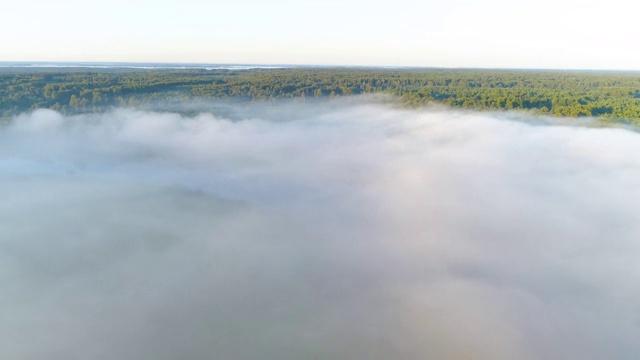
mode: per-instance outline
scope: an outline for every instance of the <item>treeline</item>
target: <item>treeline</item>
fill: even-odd
[[[373,93],[387,93],[395,95],[406,105],[418,106],[434,102],[460,108],[480,110],[522,109],[559,116],[594,116],[640,123],[640,73],[555,71],[405,69],[292,68],[242,71],[172,70],[129,72],[25,72],[0,74],[0,115],[6,117],[36,108],[48,108],[67,113],[96,111],[113,106],[135,106],[167,101],[190,101],[196,99],[229,98],[252,100],[284,98],[305,98],[343,96]]]

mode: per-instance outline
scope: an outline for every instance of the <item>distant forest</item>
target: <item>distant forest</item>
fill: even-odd
[[[261,69],[237,71],[223,70],[159,70],[151,71],[83,70],[46,70],[28,71],[24,69],[3,70],[0,74],[0,117],[7,118],[19,113],[39,108],[48,108],[68,114],[102,110],[114,106],[139,106],[168,101],[191,101],[195,99],[218,99],[257,100],[287,98],[313,98],[376,93],[396,94],[398,101],[408,106],[419,106],[431,103],[440,103],[456,108],[479,110],[503,110],[518,109],[564,117],[581,117],[590,116],[640,124],[640,73],[568,71],[409,69],[313,68],[292,68],[288,69]]]

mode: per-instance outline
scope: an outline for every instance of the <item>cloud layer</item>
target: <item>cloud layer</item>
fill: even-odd
[[[393,359],[634,359],[640,351],[640,290],[638,286],[640,246],[640,135],[632,131],[559,125],[511,114],[475,114],[436,110],[410,111],[357,101],[246,107],[232,106],[188,118],[177,114],[120,109],[108,113],[67,117],[45,110],[20,116],[0,131],[0,353],[0,357],[10,359]]]

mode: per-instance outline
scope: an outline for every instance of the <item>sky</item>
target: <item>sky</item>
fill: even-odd
[[[211,111],[187,117],[176,113],[118,109],[104,113],[67,116],[46,109],[20,115],[0,132],[0,359],[154,359],[161,360],[188,359],[421,359],[534,360],[538,359],[635,360],[640,352],[640,263],[640,222],[640,133],[623,129],[589,127],[590,120],[533,118],[519,113],[466,113],[435,109],[406,110],[359,98],[311,102],[183,105]]]
[[[622,0],[598,1],[557,0],[521,1],[491,0],[478,1],[466,0],[439,1],[423,0],[346,0],[304,1],[282,0],[263,1],[251,0],[222,1],[218,0],[132,0],[88,1],[2,0],[3,20],[0,24],[0,61],[90,61],[340,65],[454,67],[596,69],[640,69],[640,51],[636,45],[640,24],[636,20],[638,6],[635,2]]]

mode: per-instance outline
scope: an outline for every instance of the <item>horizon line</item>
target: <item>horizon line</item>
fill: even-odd
[[[616,69],[594,68],[567,68],[503,67],[448,66],[410,65],[377,65],[355,64],[319,64],[273,63],[255,63],[233,62],[180,62],[158,61],[105,61],[59,60],[0,60],[0,64],[32,64],[45,65],[49,64],[54,65],[58,64],[109,65],[154,65],[167,66],[171,65],[194,66],[244,66],[248,67],[255,66],[282,68],[288,67],[292,68],[296,67],[301,68],[307,67],[312,68],[360,68],[383,69],[412,69],[455,70],[507,70],[526,71],[591,72],[640,72],[640,69]],[[40,66],[44,69],[48,66]],[[6,66],[7,69],[12,66]]]

